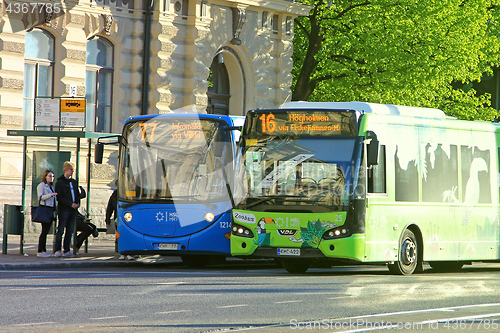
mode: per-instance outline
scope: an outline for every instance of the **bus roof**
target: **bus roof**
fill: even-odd
[[[390,115],[410,116],[414,117],[433,118],[443,119],[447,117],[445,113],[441,110],[432,108],[428,108],[383,104],[359,102],[354,101],[350,102],[314,102],[299,101],[295,102],[286,102],[279,107],[282,109],[345,109],[354,110],[363,113],[368,113]]]

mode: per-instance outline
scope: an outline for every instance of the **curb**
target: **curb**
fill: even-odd
[[[182,266],[184,264],[175,262],[169,263],[165,262],[157,263],[133,262],[73,262],[75,263],[67,262],[62,263],[37,263],[15,264],[0,264],[0,270],[28,269],[31,268],[63,268],[76,267],[80,268],[97,267],[129,267],[134,266],[138,267],[143,266]]]

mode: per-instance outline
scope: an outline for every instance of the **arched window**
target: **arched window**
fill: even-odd
[[[26,34],[25,39],[25,51],[24,56],[25,60],[24,79],[23,102],[23,129],[32,130],[34,126],[34,105],[36,97],[53,97],[54,53],[54,37],[49,33],[40,29],[34,29]]]
[[[219,53],[214,59],[210,68],[210,74],[208,78],[208,91],[207,89],[208,102],[207,113],[212,114],[216,114],[229,115],[229,106],[230,92],[229,79],[226,67],[223,60],[223,54]]]
[[[112,44],[104,38],[100,37],[95,37],[87,42],[86,62],[87,66],[86,71],[86,118],[87,131],[104,132],[111,132],[112,126],[112,94],[114,67],[113,64],[113,57],[114,49]]]

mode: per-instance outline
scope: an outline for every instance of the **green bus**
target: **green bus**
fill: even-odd
[[[241,138],[242,160],[238,175],[243,191],[233,210],[231,234],[231,255],[242,258],[278,258],[288,272],[303,273],[315,262],[387,264],[392,273],[405,275],[423,271],[424,261],[436,270],[456,270],[475,261],[496,261],[500,260],[499,235],[499,168],[500,126],[496,123],[457,120],[446,116],[442,110],[357,102],[289,102],[278,109],[248,111]]]

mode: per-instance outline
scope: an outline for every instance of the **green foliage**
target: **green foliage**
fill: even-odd
[[[309,221],[306,229],[301,226],[301,237],[304,241],[300,247],[314,248],[318,248],[321,241],[321,238],[326,229],[326,226],[323,226],[320,220],[313,222]]]
[[[497,111],[490,107],[490,95],[477,95],[474,89],[454,89],[452,83],[461,82],[465,85],[480,80],[482,76],[500,63],[500,41],[495,25],[498,13],[496,7],[500,0],[412,0],[330,0],[300,0],[303,4],[312,5],[310,16],[297,18],[295,24],[292,100],[327,101],[360,101],[442,108],[448,115],[464,119],[476,119],[491,120],[497,116]]]

